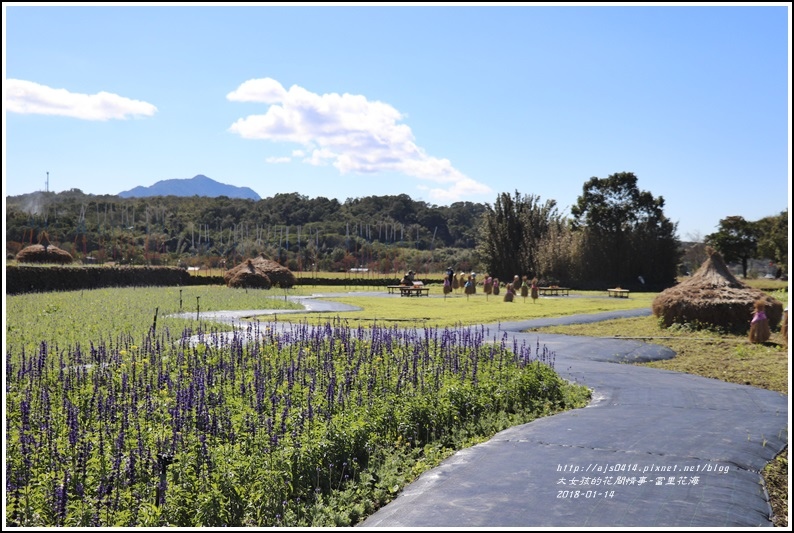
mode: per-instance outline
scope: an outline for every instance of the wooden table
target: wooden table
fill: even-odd
[[[412,296],[429,296],[429,288],[420,286],[399,286],[401,296],[411,297]]]
[[[538,291],[539,295],[544,296],[568,296],[569,294],[570,288],[562,287],[538,287]]]
[[[617,289],[607,289],[608,295],[609,297],[624,298],[628,298],[629,296],[630,290],[626,289],[619,289],[615,288]]]
[[[414,296],[429,296],[429,287],[425,287],[421,285],[408,286],[404,285],[390,285],[386,287],[390,294],[395,294],[396,291],[399,290],[401,296],[405,296],[409,297]]]

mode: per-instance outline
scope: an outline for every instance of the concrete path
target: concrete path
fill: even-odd
[[[622,364],[675,356],[669,349],[637,341],[523,333],[528,328],[561,323],[588,322],[626,316],[647,316],[651,310],[640,310],[508,323],[495,326],[519,342],[540,343],[556,353],[555,370],[566,379],[591,387],[594,396],[590,406],[548,417],[505,430],[484,443],[458,452],[405,488],[396,499],[362,522],[358,527],[406,529],[411,528],[642,527],[771,527],[771,510],[760,470],[787,446],[789,426],[788,395],[681,373]],[[327,300],[304,301],[327,310],[346,310]]]

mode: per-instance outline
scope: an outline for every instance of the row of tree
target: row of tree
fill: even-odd
[[[663,214],[664,200],[638,188],[636,175],[625,172],[612,175],[605,179],[592,178],[584,184],[583,193],[571,209],[572,219],[562,218],[553,199],[542,202],[536,195],[502,194],[484,216],[479,250],[489,272],[500,272],[500,278],[506,275],[525,274],[552,282],[568,283],[576,279],[579,286],[610,284],[627,286],[646,285],[656,287],[672,285],[675,281],[682,252],[676,233],[676,225]]]
[[[783,211],[779,215],[766,217],[756,221],[748,221],[739,216],[731,216],[721,220],[717,232],[707,235],[705,241],[721,252],[726,262],[736,262],[741,264],[743,276],[748,277],[748,264],[751,259],[768,258],[772,264],[776,265],[777,275],[787,274],[789,240],[788,223],[788,211]]]
[[[45,232],[51,242],[82,261],[229,266],[261,253],[295,271],[365,269],[391,275],[411,268],[419,272],[440,272],[451,266],[456,270],[487,272],[504,280],[523,273],[546,282],[587,286],[613,285],[659,287],[672,285],[677,275],[700,264],[685,264],[691,255],[676,236],[677,225],[664,215],[664,199],[639,189],[634,173],[625,172],[588,180],[568,219],[559,214],[555,201],[518,193],[500,193],[493,205],[461,202],[441,207],[413,200],[407,195],[362,197],[341,202],[321,197],[312,199],[298,194],[280,194],[261,200],[176,196],[139,198],[87,195],[78,190],[55,193],[36,193],[7,198],[6,225],[7,256],[11,257],[28,244],[36,243]],[[722,252],[727,261],[746,261],[759,255],[787,265],[788,219],[786,212],[751,223],[735,216],[721,221],[720,230],[704,240]]]

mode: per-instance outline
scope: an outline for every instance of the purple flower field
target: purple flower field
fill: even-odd
[[[565,382],[553,371],[554,354],[541,345],[507,345],[505,339],[490,338],[486,328],[446,329],[351,328],[339,320],[320,326],[255,323],[232,334],[187,330],[175,337],[167,330],[141,338],[120,337],[115,340],[64,347],[41,342],[37,351],[8,348],[6,366],[6,524],[16,526],[250,526],[313,525],[312,509],[334,492],[375,484],[372,473],[388,451],[404,445],[419,454],[426,445],[448,442],[456,431],[501,413],[544,414],[566,408]]]

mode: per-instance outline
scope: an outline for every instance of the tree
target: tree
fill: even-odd
[[[447,246],[451,246],[459,248],[475,248],[478,241],[479,228],[479,224],[486,210],[486,204],[467,202],[456,202],[447,207],[442,206],[438,208],[446,223]],[[445,233],[440,232],[439,237]]]
[[[637,280],[647,281],[653,284],[669,285],[675,281],[677,264],[681,254],[676,236],[677,225],[664,216],[664,197],[654,197],[650,192],[638,190],[636,176],[628,171],[611,175],[605,179],[593,177],[584,184],[583,193],[571,209],[573,217],[573,228],[584,232],[582,257],[583,269],[591,280],[598,280],[615,283],[631,283]]]
[[[772,260],[785,270],[788,264],[788,209],[775,216],[766,217],[756,222],[758,231],[758,246],[757,253],[759,257],[767,258]]]
[[[538,275],[538,266],[536,253],[539,243],[548,232],[551,221],[559,218],[556,208],[556,201],[548,200],[542,205],[538,196],[520,194],[517,190],[512,198],[507,192],[500,195],[492,208],[488,207],[483,216],[479,243],[477,249],[489,274],[507,280],[512,279],[514,275],[526,274],[532,277]]]
[[[748,221],[740,216],[730,216],[720,221],[718,231],[706,236],[706,242],[718,250],[726,262],[732,262],[741,261],[743,277],[747,278],[748,260],[757,256],[758,246],[758,228],[756,223]]]
[[[697,241],[691,241],[686,244],[682,244],[682,258],[680,266],[680,275],[690,275],[694,272],[709,258],[706,244],[702,242],[702,237]]]

